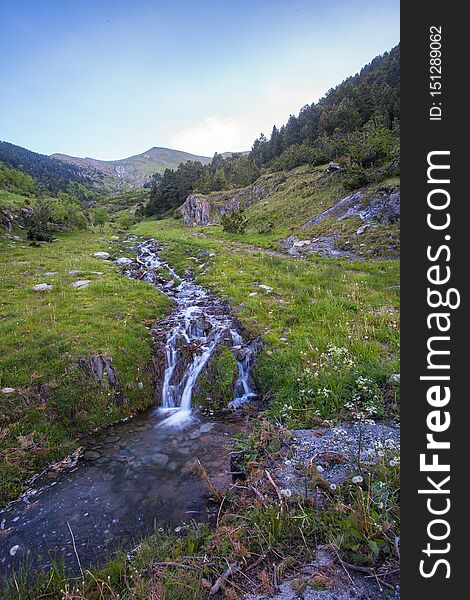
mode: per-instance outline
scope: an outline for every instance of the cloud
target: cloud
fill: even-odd
[[[223,118],[214,116],[209,117],[198,123],[175,134],[170,141],[172,147],[196,154],[210,156],[217,152],[249,150],[253,141],[252,136],[246,131],[244,127],[231,118]]]

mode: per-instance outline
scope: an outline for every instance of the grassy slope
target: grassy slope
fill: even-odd
[[[384,458],[376,465],[364,464],[364,484],[356,485],[349,479],[335,490],[322,488],[323,510],[307,500],[291,502],[279,498],[264,476],[288,433],[279,425],[309,425],[318,420],[318,409],[324,416],[345,413],[358,372],[372,379],[374,392],[379,398],[378,408],[389,414],[395,411],[393,392],[385,382],[398,366],[398,295],[394,286],[398,283],[398,264],[390,261],[353,263],[327,259],[298,260],[259,252],[212,228],[206,237],[192,236],[175,221],[146,221],[136,226],[133,232],[162,240],[168,260],[181,271],[189,267],[196,275],[198,280],[229,299],[243,324],[254,333],[261,334],[266,343],[255,374],[261,389],[272,394],[270,410],[274,423],[261,419],[255,421],[252,435],[238,444],[247,454],[249,479],[239,491],[232,490],[216,500],[220,506],[219,525],[215,531],[190,525],[174,532],[157,532],[142,541],[131,563],[120,552],[102,569],[89,573],[75,586],[60,568],[40,577],[33,586],[23,578],[7,582],[5,598],[11,599],[64,598],[64,590],[76,600],[97,600],[104,597],[140,600],[155,597],[171,600],[194,600],[208,597],[207,582],[213,583],[229,564],[241,562],[244,573],[268,595],[273,591],[272,568],[276,564],[279,579],[293,565],[295,570],[314,559],[317,544],[330,544],[345,560],[363,565],[381,565],[385,559],[392,575],[397,566],[394,547],[395,536],[399,534],[398,469]],[[234,590],[246,589],[249,583],[245,575],[231,578],[235,587],[228,587],[227,598],[238,597]],[[317,575],[309,582],[314,588],[323,589],[338,583],[326,575]],[[312,464],[305,472],[306,486],[318,486],[323,481]],[[327,349],[332,344],[348,352],[332,358]],[[321,390],[326,387],[332,392],[328,395],[303,394],[301,390]],[[248,484],[263,492],[263,502],[249,491]],[[256,286],[261,283],[273,286],[273,293],[265,293]],[[200,558],[192,558],[205,556],[212,566],[202,567]],[[172,567],[176,563],[196,566],[183,568]],[[353,360],[354,368],[347,367],[348,360]]]
[[[392,261],[353,262],[311,257],[301,260],[254,250],[249,246],[230,241],[230,236],[222,235],[219,239],[213,229],[210,237],[188,235],[188,230],[171,221],[145,221],[136,226],[133,231],[141,235],[155,237],[166,244],[165,256],[181,271],[188,268],[196,274],[199,282],[229,299],[239,319],[249,330],[263,338],[266,344],[255,372],[261,391],[272,395],[270,410],[277,417],[283,416],[288,425],[312,425],[319,415],[323,417],[345,412],[345,403],[357,390],[356,380],[361,376],[367,376],[378,397],[376,415],[395,413],[395,391],[387,383],[389,376],[399,370],[398,356],[399,346],[398,316],[399,296],[397,288],[399,281],[399,264]],[[353,363],[350,369],[338,369],[334,361],[341,362],[341,353],[346,353]],[[267,293],[257,287],[260,283],[274,288],[272,293]],[[337,349],[335,357],[327,354],[333,347]],[[362,393],[362,403],[370,400]]]
[[[399,251],[399,226],[382,224],[361,234],[355,233],[361,223],[359,217],[352,217],[339,221],[334,218],[329,218],[314,226],[303,230],[299,230],[308,220],[333,206],[340,200],[351,193],[343,188],[341,173],[326,174],[326,165],[313,168],[305,165],[287,172],[263,175],[254,185],[266,185],[271,180],[280,182],[273,193],[251,205],[246,210],[247,228],[245,234],[238,236],[239,240],[275,249],[281,247],[281,242],[291,234],[295,234],[301,239],[313,239],[319,236],[335,236],[337,248],[353,251],[360,256],[375,255],[396,259]],[[367,185],[365,203],[381,187],[399,185],[399,178],[390,178],[380,183]],[[226,193],[213,192],[207,196],[214,205],[221,204],[221,195]],[[207,234],[220,237],[221,228],[217,226],[206,230]],[[269,224],[273,225],[270,232],[260,234]],[[218,215],[212,215],[217,219]]]
[[[52,460],[61,459],[76,446],[75,437],[81,433],[104,425],[147,406],[152,402],[152,382],[146,367],[150,360],[150,334],[144,324],[161,316],[167,309],[168,301],[147,283],[125,279],[111,263],[94,258],[93,252],[109,249],[108,236],[87,231],[60,236],[59,242],[35,248],[0,235],[0,286],[2,290],[0,309],[0,388],[11,387],[17,390],[13,393],[0,395],[0,501],[15,496],[26,478]],[[98,352],[112,356],[126,399],[120,407],[115,405],[113,391],[97,384],[77,366],[77,359]],[[74,289],[70,284],[77,279],[91,279],[95,282],[83,289]],[[36,283],[51,283],[54,288],[46,293],[31,290]],[[46,400],[40,398],[39,391],[42,384],[47,384],[50,394]],[[28,441],[20,436],[31,436],[29,447],[20,449]],[[80,275],[69,275],[68,270],[81,269]],[[58,274],[50,277],[43,274],[54,270]],[[104,275],[94,275],[91,271],[101,271]],[[137,385],[140,380],[144,385],[141,391]]]

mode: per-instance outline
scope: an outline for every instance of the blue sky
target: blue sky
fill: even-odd
[[[302,106],[313,101],[376,56],[399,43],[399,0],[218,0],[0,0],[0,138],[45,154],[56,152],[106,159],[120,158],[145,151],[152,146],[166,146],[200,154],[249,149],[253,141],[262,131],[269,134],[273,124],[282,125],[291,114],[297,114]]]

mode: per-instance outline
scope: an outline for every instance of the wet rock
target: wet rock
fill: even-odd
[[[101,454],[99,452],[91,450],[87,450],[83,455],[83,458],[87,460],[95,460],[100,458],[101,456]]]
[[[199,429],[200,433],[207,433],[212,430],[215,426],[215,423],[203,423]]]
[[[52,290],[52,285],[47,284],[45,283],[41,283],[43,284],[38,284],[33,287],[32,289],[35,291],[47,291]]]
[[[120,257],[114,262],[118,265],[125,266],[130,266],[133,262],[133,260],[129,258],[125,257]]]
[[[168,455],[161,453],[155,453],[152,457],[152,461],[153,463],[163,467],[164,466],[169,462],[169,458]]]

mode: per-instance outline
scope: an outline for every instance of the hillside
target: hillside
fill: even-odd
[[[252,184],[241,188],[206,194],[197,193],[191,194],[177,211],[177,215],[182,217],[185,225],[192,227],[201,227],[200,231],[211,236],[219,235],[222,228],[232,234],[236,239],[296,256],[312,253],[326,257],[343,257],[353,259],[368,257],[399,258],[400,180],[396,173],[379,170],[376,181],[350,191],[345,185],[345,172],[328,172],[327,166],[310,167],[306,165],[291,170],[263,175]]]
[[[108,181],[120,187],[128,187],[132,188],[141,187],[156,173],[164,174],[165,169],[175,169],[182,163],[189,161],[198,161],[206,165],[211,159],[207,157],[194,155],[183,151],[159,147],[153,147],[143,153],[119,160],[108,161],[95,159],[90,157],[80,158],[58,153],[52,155],[52,158],[66,164],[86,169],[90,168],[98,170],[106,176]]]
[[[42,193],[57,194],[61,192],[71,193],[85,197],[94,191],[102,191],[104,178],[103,174],[89,166],[70,164],[55,160],[47,155],[43,155],[4,141],[0,141],[0,162],[16,170],[29,176],[36,182],[38,191]]]

